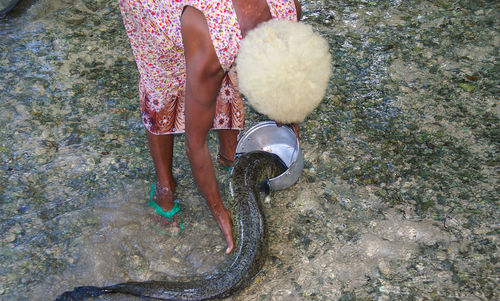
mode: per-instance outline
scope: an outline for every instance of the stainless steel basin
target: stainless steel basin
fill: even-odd
[[[257,124],[248,129],[239,139],[236,149],[236,154],[244,153],[257,150],[267,151],[275,154],[279,156],[288,168],[284,173],[274,178],[269,179],[269,185],[272,190],[279,190],[287,188],[293,185],[297,181],[301,174],[303,167],[303,156],[299,146],[299,142],[293,130],[287,126],[278,127],[274,121],[265,121]]]

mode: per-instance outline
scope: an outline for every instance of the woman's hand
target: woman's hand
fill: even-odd
[[[278,127],[285,125],[291,128],[294,132],[298,140],[300,140],[299,129],[298,123],[294,123],[286,124],[275,121]]]

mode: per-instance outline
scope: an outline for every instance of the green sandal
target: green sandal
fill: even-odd
[[[158,205],[153,201],[153,197],[156,189],[155,185],[151,184],[151,189],[149,201],[149,206],[153,208],[157,214],[158,214],[164,217],[168,218],[169,222],[171,222],[174,215],[179,214],[177,215],[182,215],[182,211],[177,201],[174,201],[174,207],[169,211],[165,211]],[[183,220],[181,217],[180,227],[181,231],[180,230],[179,235],[184,229]]]

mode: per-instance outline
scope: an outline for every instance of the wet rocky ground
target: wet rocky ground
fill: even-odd
[[[437,300],[493,300],[499,298],[499,116],[499,36],[500,5],[499,1],[401,1],[303,1],[305,22],[311,24],[330,42],[334,72],[323,104],[300,126],[306,166],[297,184],[287,190],[274,193],[264,206],[270,239],[267,263],[253,284],[229,300]],[[136,68],[120,16],[117,1],[89,0],[28,0],[0,22],[0,300],[50,300],[63,291],[79,285],[104,285],[131,280],[161,279],[165,277],[209,272],[224,259],[224,240],[191,179],[182,136],[178,136],[174,162],[186,230],[174,238],[152,228],[146,203],[154,174],[138,109]],[[247,127],[265,118],[247,108]],[[215,155],[217,146],[215,135],[210,137],[210,147]],[[225,170],[218,168],[219,180],[224,187]]]

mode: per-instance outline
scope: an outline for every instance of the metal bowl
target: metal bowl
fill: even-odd
[[[279,176],[269,179],[269,187],[273,190],[279,190],[287,188],[293,185],[297,181],[301,174],[303,167],[303,156],[299,146],[299,142],[293,130],[287,126],[282,126],[278,127],[274,121],[265,121],[257,124],[249,129],[239,138],[236,150],[236,154],[240,154],[252,151],[258,150],[270,152],[279,156],[286,165],[288,169]]]

